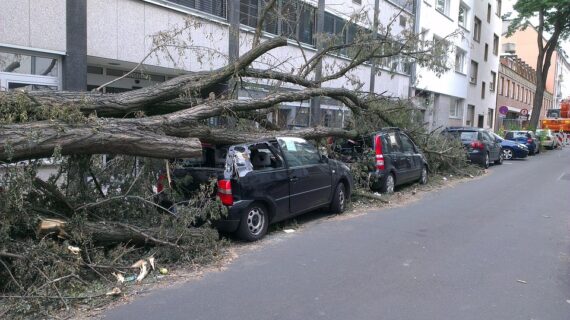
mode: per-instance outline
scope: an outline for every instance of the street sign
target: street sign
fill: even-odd
[[[508,112],[508,107],[506,106],[501,106],[499,109],[499,114],[502,115],[506,115]]]
[[[499,115],[499,118],[503,119],[501,118],[506,118],[506,114],[503,114],[499,113],[498,117]]]
[[[523,116],[528,116],[529,112],[528,109],[523,108],[523,109],[520,110],[520,115]]]

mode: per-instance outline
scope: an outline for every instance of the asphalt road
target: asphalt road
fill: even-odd
[[[492,167],[488,176],[425,195],[423,199],[404,207],[376,211],[356,218],[322,220],[306,227],[300,232],[271,238],[263,242],[261,248],[244,253],[224,271],[211,273],[201,279],[166,289],[159,289],[126,305],[110,310],[104,315],[108,319],[315,319],[534,319],[570,319],[570,148],[519,161],[510,161],[501,166]]]

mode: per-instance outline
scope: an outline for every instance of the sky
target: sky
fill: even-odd
[[[510,12],[514,12],[511,16],[516,14],[516,12],[513,8],[513,5],[518,1],[516,0],[503,0],[502,9],[502,13],[505,14]],[[566,53],[570,55],[570,42],[568,41],[565,41],[559,45],[564,49]],[[538,24],[538,20],[537,18],[536,24]]]

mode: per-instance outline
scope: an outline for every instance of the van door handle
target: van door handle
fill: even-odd
[[[296,177],[293,177],[289,179],[291,180],[289,181],[294,182],[296,182],[300,179]]]

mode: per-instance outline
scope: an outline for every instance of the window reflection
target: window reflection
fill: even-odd
[[[48,58],[29,55],[0,52],[0,72],[5,72],[36,75],[49,76],[58,76],[58,58]]]

